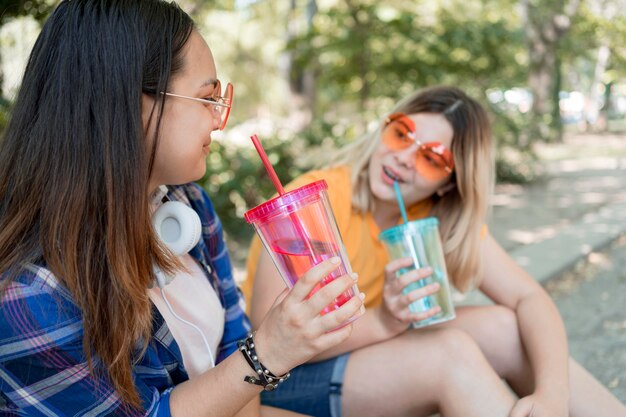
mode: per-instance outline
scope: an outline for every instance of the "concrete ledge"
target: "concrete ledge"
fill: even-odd
[[[576,263],[591,252],[604,248],[622,234],[626,233],[626,202],[621,202],[602,207],[599,211],[587,214],[581,219],[563,228],[553,237],[537,243],[520,247],[510,252],[511,257],[539,282],[544,283],[569,269]]]
[[[586,214],[583,218],[570,224],[559,231],[555,236],[540,242],[519,247],[509,252],[513,259],[540,283],[544,284],[551,279],[555,278],[572,267],[591,252],[600,250],[607,246],[621,235],[626,233],[626,201],[605,206],[596,212]],[[494,303],[478,290],[474,290],[464,294],[454,292],[453,297],[457,305],[489,305]]]

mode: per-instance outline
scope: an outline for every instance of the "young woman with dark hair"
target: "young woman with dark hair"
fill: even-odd
[[[204,176],[212,131],[225,127],[232,102],[233,86],[220,84],[210,49],[194,27],[192,20],[175,4],[159,0],[67,0],[60,3],[43,28],[31,54],[12,115],[0,145],[0,415],[179,415],[294,415],[267,407],[259,408],[258,392],[273,388],[290,369],[347,338],[353,325],[329,332],[359,312],[363,300],[356,296],[333,314],[320,317],[318,312],[354,282],[354,277],[344,276],[307,299],[308,292],[337,265],[331,259],[310,270],[289,293],[282,293],[253,337],[234,281],[219,222],[208,195],[191,182]],[[161,232],[152,222],[166,200],[179,201],[198,216],[199,242],[188,251],[176,253],[159,238]],[[176,278],[167,285],[164,276]]]

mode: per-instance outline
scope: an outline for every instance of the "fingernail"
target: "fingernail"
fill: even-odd
[[[356,281],[358,280],[358,273],[354,272],[353,271],[350,275],[353,280]]]
[[[365,298],[365,293],[362,292],[359,294],[359,298],[362,300],[366,299]]]
[[[430,273],[434,272],[433,271],[432,267],[428,266],[426,267],[425,268],[426,272]]]
[[[331,263],[334,264],[339,264],[340,262],[340,258],[338,257],[332,257],[330,260]]]

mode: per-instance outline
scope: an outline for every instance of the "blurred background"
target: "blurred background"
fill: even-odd
[[[217,137],[208,161],[209,173],[201,182],[215,201],[235,253],[242,255],[253,230],[242,219],[244,212],[272,194],[272,188],[247,137],[254,132],[260,136],[284,183],[319,161],[329,149],[351,141],[370,128],[391,109],[396,101],[416,89],[437,84],[459,85],[483,103],[491,111],[496,141],[498,182],[523,184],[539,179],[544,171],[536,150],[537,144],[561,143],[573,132],[615,132],[626,128],[626,0],[410,0],[182,0],[178,3],[193,16],[216,57],[219,78],[233,82],[236,99],[227,131]],[[58,0],[1,0],[0,41],[0,128],[4,123],[19,85],[25,61],[43,22]]]
[[[387,115],[396,101],[415,90],[440,83],[461,87],[484,104],[492,118],[496,148],[497,185],[492,199],[493,215],[489,223],[490,232],[520,264],[544,285],[554,299],[567,327],[571,354],[626,403],[626,311],[626,136],[626,0],[179,0],[179,4],[192,15],[215,55],[219,78],[235,85],[235,102],[226,132],[216,132],[202,183],[211,196],[224,225],[237,280],[246,277],[242,268],[253,229],[243,221],[244,212],[269,198],[275,192],[248,137],[258,133],[283,184],[325,159],[331,150],[356,139]],[[0,0],[0,129],[5,126],[33,41],[57,0]],[[482,302],[471,293],[465,302]]]

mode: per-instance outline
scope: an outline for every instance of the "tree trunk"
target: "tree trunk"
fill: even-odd
[[[561,118],[560,105],[560,94],[562,87],[562,62],[557,52],[555,55],[555,62],[553,74],[554,74],[554,81],[552,87],[552,95],[551,100],[553,104],[551,107],[552,111],[550,122],[550,137],[553,137],[556,142],[563,142],[563,132],[564,130]]]
[[[560,85],[560,63],[557,56],[559,42],[571,26],[571,20],[578,8],[580,0],[569,0],[559,12],[551,12],[546,15],[541,15],[540,7],[531,0],[521,0],[521,4],[525,26],[525,34],[528,45],[529,61],[529,69],[528,82],[533,98],[529,130],[529,142],[538,141],[560,141],[562,129],[560,118],[558,92]]]
[[[311,115],[314,117],[316,112],[317,96],[317,79],[318,75],[317,70],[317,65],[308,68],[303,72],[302,77],[303,92],[306,100],[307,106],[311,111]],[[310,33],[313,29],[313,20],[318,10],[316,0],[308,0],[306,8],[306,30]]]
[[[600,115],[600,98],[604,93],[601,89],[603,84],[602,80],[607,66],[610,54],[610,50],[608,45],[608,41],[604,40],[598,51],[596,64],[594,72],[594,76],[589,95],[589,102],[586,108],[585,117],[586,123],[593,129],[596,124],[598,123]],[[600,129],[605,130],[607,126],[607,122],[600,124]]]
[[[359,50],[355,60],[358,62],[358,72],[359,78],[362,84],[359,94],[359,111],[364,112],[366,105],[370,92],[370,86],[367,77],[370,66],[370,56],[367,43],[369,30],[369,25],[367,21],[363,21],[361,13],[362,9],[351,0],[345,0],[354,24],[354,32],[357,38],[362,42],[362,46]]]
[[[316,89],[317,73],[315,68],[316,64],[311,65],[307,68],[303,69],[297,68],[294,63],[294,51],[287,51],[286,77],[288,78],[291,92],[293,96],[299,104],[297,107],[307,113],[310,119],[315,118],[317,100]],[[289,43],[294,39],[301,34],[300,23],[295,17],[297,8],[297,0],[291,0],[287,23],[287,43]],[[317,11],[317,7],[316,0],[307,0],[307,5],[305,9],[305,21],[306,26],[304,30],[308,33],[312,32],[313,19]]]
[[[531,110],[530,143],[537,139],[544,140],[550,137],[550,132],[551,120],[554,105],[552,93],[554,89],[553,83],[556,66],[555,52],[546,50],[552,45],[534,44],[529,47],[530,58],[529,75],[528,81],[533,97],[533,101]]]

